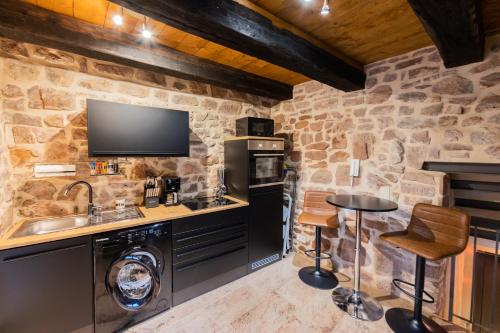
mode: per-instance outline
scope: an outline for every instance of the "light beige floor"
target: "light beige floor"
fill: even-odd
[[[183,332],[190,333],[219,332],[258,333],[285,332],[289,333],[298,332],[302,333],[311,332],[364,333],[379,333],[392,332],[387,325],[384,318],[376,322],[365,322],[353,319],[336,307],[331,300],[331,291],[312,288],[302,283],[297,275],[299,268],[294,265],[291,256],[259,271],[178,306],[128,330],[127,333],[172,333]],[[396,305],[410,307],[411,304],[371,291],[372,295],[379,296],[385,309]],[[445,323],[440,322],[450,332],[466,332]],[[350,286],[350,282],[340,283]]]

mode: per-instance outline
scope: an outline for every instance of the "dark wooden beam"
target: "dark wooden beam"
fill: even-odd
[[[315,45],[309,41],[286,30],[276,27],[271,20],[232,0],[203,1],[195,0],[110,0],[124,7],[179,29],[241,52],[283,67],[339,89],[346,91],[364,89],[365,75],[362,69],[334,55]]]
[[[482,13],[479,0],[407,0],[420,20],[441,54],[445,67],[449,68],[468,64],[484,60],[484,45],[485,39],[482,21]]]
[[[41,8],[15,0],[1,0],[0,5],[0,36],[16,40],[40,45],[78,54],[92,58],[116,63],[185,79],[197,81],[279,100],[286,100],[292,97],[292,86],[262,77],[227,66],[195,57],[161,45],[144,45],[144,41],[139,37],[107,29],[66,16],[59,15]]]

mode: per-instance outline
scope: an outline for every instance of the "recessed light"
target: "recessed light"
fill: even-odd
[[[147,27],[147,19],[145,15],[144,17],[144,22],[142,26],[142,31],[141,33],[144,38],[148,39],[152,37],[152,33]]]
[[[330,12],[329,0],[324,0],[324,2],[320,12],[320,14],[325,15],[329,14]]]
[[[143,37],[148,39],[152,37],[152,32],[149,30],[147,28],[144,24],[142,30],[142,32],[141,33]]]
[[[120,26],[122,26],[123,23],[123,19],[121,15],[117,14],[115,15],[114,15],[112,19],[115,25]]]

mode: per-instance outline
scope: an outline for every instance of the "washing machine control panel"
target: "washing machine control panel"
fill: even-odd
[[[124,243],[133,244],[145,242],[148,239],[158,239],[167,236],[169,233],[169,231],[165,224],[160,224],[137,229],[128,230],[108,237],[99,238],[95,240],[96,243],[105,245],[106,244],[111,244]]]
[[[126,237],[129,244],[134,243],[140,242],[144,242],[147,238],[156,238],[156,239],[168,234],[168,230],[162,226],[155,226],[151,227],[146,228],[148,229],[132,230],[127,232]]]

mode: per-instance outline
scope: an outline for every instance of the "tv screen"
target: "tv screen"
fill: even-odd
[[[189,156],[189,112],[182,111],[124,104],[93,100],[87,100],[87,108],[89,156]]]

